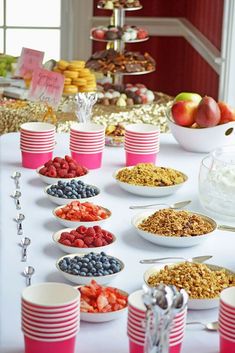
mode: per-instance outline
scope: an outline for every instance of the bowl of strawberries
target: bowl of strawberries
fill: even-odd
[[[113,246],[116,241],[115,235],[108,231],[101,228],[100,226],[96,225],[97,226],[90,227],[80,226],[75,229],[69,228],[65,228],[53,234],[53,240],[58,247],[63,251],[67,253],[88,253],[92,251],[104,251],[108,252],[109,249]]]
[[[69,181],[72,179],[79,180],[85,178],[89,172],[88,169],[78,163],[70,156],[66,155],[65,157],[56,157],[52,160],[47,161],[44,165],[36,169],[38,175],[44,183],[51,184],[56,184],[59,180],[65,181]]]
[[[127,311],[127,306],[128,292],[112,287],[99,285],[94,279],[89,284],[85,286],[81,286],[77,287],[81,294],[81,304],[80,309],[81,313],[80,316],[82,321],[93,322],[105,322],[118,319]]]

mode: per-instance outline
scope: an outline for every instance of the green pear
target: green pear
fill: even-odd
[[[200,103],[198,102],[200,102],[202,98],[199,94],[195,93],[186,92],[182,92],[180,93],[175,97],[174,102],[183,101],[192,101],[198,104]]]

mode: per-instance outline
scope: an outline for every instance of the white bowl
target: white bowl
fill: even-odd
[[[71,254],[75,254],[79,251],[81,253],[86,254],[90,252],[99,252],[103,251],[107,253],[116,241],[116,238],[112,233],[113,237],[113,242],[107,245],[99,247],[90,247],[86,248],[67,246],[62,244],[58,242],[58,241],[60,237],[61,233],[65,232],[69,232],[73,230],[75,230],[71,228],[65,228],[53,234],[53,240],[60,249],[65,252]]]
[[[123,169],[131,169],[135,167],[126,167],[118,170],[113,174],[113,176],[119,186],[124,190],[133,194],[148,197],[160,197],[170,195],[174,193],[183,186],[183,184],[187,181],[188,177],[183,173],[181,172],[184,176],[185,177],[185,181],[179,184],[174,185],[170,186],[152,186],[154,187],[147,186],[143,186],[131,184],[118,180],[117,177],[118,172]]]
[[[219,297],[215,298],[209,299],[193,299],[189,298],[188,303],[188,309],[195,310],[204,310],[216,308],[219,306]],[[144,280],[147,285],[148,285],[148,280],[150,276],[156,273],[166,266],[166,262],[165,264],[159,264],[152,267],[147,270],[144,274]],[[235,272],[223,267],[207,263],[206,265],[212,270],[222,270],[224,269],[232,275],[235,276]],[[168,264],[169,266],[173,264]]]
[[[231,122],[207,128],[195,128],[185,127],[178,125],[172,121],[170,116],[167,121],[172,134],[176,140],[185,150],[193,152],[202,152],[206,153],[210,152],[220,146],[227,145],[234,143],[235,135],[235,122]]]
[[[59,209],[65,206],[58,206],[60,207],[56,207],[52,212],[55,217],[58,221],[59,223],[68,228],[76,228],[80,226],[92,227],[96,225],[100,225],[104,223],[105,221],[109,220],[112,214],[111,211],[103,207],[104,210],[110,214],[108,218],[97,221],[72,221],[63,219],[57,216],[55,212]]]
[[[98,323],[101,322],[106,322],[118,319],[123,316],[123,315],[127,310],[127,305],[126,307],[120,310],[110,312],[102,313],[92,313],[80,311],[80,320],[82,321]],[[119,292],[124,295],[128,297],[128,293],[122,290],[118,289]]]
[[[204,215],[193,212],[192,213],[200,216],[207,221],[212,224],[214,230],[211,232],[204,235],[192,236],[187,237],[167,236],[156,234],[139,229],[138,227],[140,223],[154,213],[153,209],[152,211],[147,211],[140,213],[136,215],[132,218],[132,224],[133,226],[141,237],[150,242],[161,246],[168,247],[183,248],[188,247],[195,246],[210,238],[214,235],[214,231],[216,230],[217,226],[216,222],[212,219]]]
[[[59,181],[63,181],[65,182],[73,180],[71,179],[78,180],[84,180],[87,176],[89,173],[89,169],[86,174],[82,176],[70,178],[54,178],[43,175],[39,173],[39,170],[45,166],[41,166],[36,169],[36,172],[43,182],[47,184],[55,184]]]
[[[101,276],[87,276],[73,275],[65,272],[60,269],[59,264],[59,262],[64,259],[62,258],[68,257],[72,258],[76,256],[82,257],[86,254],[80,253],[75,253],[77,254],[72,254],[66,255],[58,259],[56,263],[56,266],[60,273],[68,280],[74,283],[79,284],[87,285],[92,281],[90,280],[95,280],[98,284],[102,285],[108,283],[118,276],[124,269],[125,265],[124,264],[121,260],[117,258],[112,256],[112,258],[116,259],[120,262],[121,266],[121,270],[119,272],[112,274]]]
[[[100,196],[100,190],[99,188],[93,185],[88,185],[95,187],[99,192],[97,195],[86,198],[74,199],[55,197],[57,196],[53,196],[47,193],[47,190],[53,185],[58,185],[56,184],[58,183],[47,186],[44,190],[44,191],[49,199],[54,203],[58,205],[63,205],[68,204],[68,203],[73,201],[88,202],[93,202],[93,200],[99,196]]]

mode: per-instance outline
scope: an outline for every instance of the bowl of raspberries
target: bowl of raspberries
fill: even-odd
[[[75,229],[69,228],[62,229],[53,234],[53,240],[58,247],[63,251],[70,254],[79,253],[77,252],[86,254],[92,251],[104,251],[108,252],[113,245],[116,241],[115,235],[108,231],[103,229],[99,226],[88,227],[80,226]]]
[[[36,171],[39,176],[42,180],[44,182],[48,184],[55,184],[60,180],[65,181],[69,181],[72,179],[80,179],[86,177],[88,173],[88,169],[82,166],[75,160],[67,154],[64,158],[60,157],[56,157],[52,160],[47,161],[43,166],[39,167]]]

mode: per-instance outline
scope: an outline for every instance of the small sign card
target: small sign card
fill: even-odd
[[[33,77],[31,83],[28,98],[29,100],[45,102],[50,106],[54,108],[57,108],[59,104],[63,90],[64,84],[64,76],[59,73],[50,71],[40,68],[33,72]]]
[[[19,57],[16,70],[15,75],[22,77],[24,77],[27,75],[32,74],[38,68],[42,66],[42,64],[44,56],[44,52],[39,51],[27,48],[22,48],[21,56]]]

